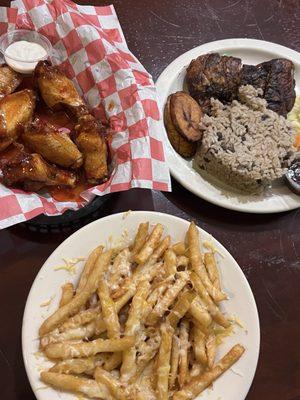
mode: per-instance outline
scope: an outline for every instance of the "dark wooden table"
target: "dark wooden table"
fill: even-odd
[[[300,400],[300,210],[274,215],[249,215],[230,211],[213,206],[191,194],[173,180],[173,192],[168,194],[143,190],[135,190],[113,195],[103,210],[103,216],[125,210],[155,210],[172,214],[187,219],[194,219],[202,227],[213,235],[229,250],[239,263],[250,283],[257,303],[261,325],[261,350],[256,376],[246,400]],[[232,37],[247,37],[273,41],[300,51],[300,4],[299,0],[155,0],[116,0],[114,4],[129,46],[155,79],[172,60],[184,52],[205,42]],[[25,227],[17,226],[0,232],[0,308],[1,312],[0,335],[0,397],[4,400],[33,400],[34,396],[30,388],[24,369],[21,350],[21,331],[23,311],[27,295],[34,278],[48,256],[69,234],[44,235],[31,233]],[[99,5],[106,2],[94,1]],[[9,2],[0,1],[3,6]]]

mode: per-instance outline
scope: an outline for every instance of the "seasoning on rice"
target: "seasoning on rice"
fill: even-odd
[[[295,149],[293,145],[295,137],[295,132],[287,120],[267,108],[267,102],[260,97],[261,89],[256,90],[253,86],[247,85],[239,88],[239,101],[235,100],[229,105],[223,105],[219,100],[211,99],[212,112],[210,116],[205,115],[202,121],[204,132],[201,145],[196,154],[194,161],[194,167],[198,170],[204,170],[233,187],[249,192],[258,192],[268,185],[275,179],[282,177],[295,157]]]

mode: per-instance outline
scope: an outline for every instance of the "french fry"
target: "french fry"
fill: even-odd
[[[155,249],[151,257],[149,258],[153,261],[156,261],[160,259],[164,254],[170,245],[171,239],[169,235],[165,237]]]
[[[139,355],[137,358],[137,362],[136,373],[134,377],[130,380],[130,383],[132,383],[136,381],[136,380],[150,361],[155,357],[159,348],[161,340],[161,336],[157,331],[156,334],[150,338],[147,342],[148,343],[142,343],[142,345],[137,348]]]
[[[124,400],[126,399],[126,395],[123,390],[119,381],[112,376],[108,371],[106,371],[100,367],[97,367],[95,371],[95,378],[96,382],[101,384],[107,387],[114,399],[119,400]]]
[[[179,339],[180,343],[179,358],[178,379],[179,387],[182,388],[185,383],[188,379],[188,361],[189,339],[189,321],[185,319],[181,321],[179,328]]]
[[[108,389],[103,385],[98,383],[94,380],[71,375],[55,373],[56,372],[50,372],[42,371],[41,374],[41,380],[45,383],[54,387],[61,390],[74,391],[85,395],[92,398],[96,398],[106,400],[113,400],[113,398],[110,394]]]
[[[162,237],[163,227],[158,223],[148,235],[149,223],[140,224],[134,243],[128,248],[114,248],[107,252],[100,246],[91,253],[84,268],[75,294],[71,283],[62,287],[61,307],[40,326],[40,347],[49,359],[56,362],[49,370],[41,373],[41,380],[57,389],[80,393],[89,397],[108,400],[146,400],[150,399],[165,400],[192,400],[233,364],[245,351],[241,345],[234,346],[219,362],[214,365],[220,330],[222,335],[227,335],[232,326],[216,304],[224,294],[220,288],[220,279],[214,256],[207,252],[203,263],[199,245],[199,234],[195,224],[191,224],[186,235],[186,243],[179,242],[171,246],[171,236]],[[84,375],[93,378],[88,380]]]
[[[208,293],[199,276],[194,272],[193,271],[190,275],[191,281],[196,292],[198,293],[201,298],[203,302],[207,307],[208,310],[212,317],[217,323],[225,328],[229,327],[230,323],[221,312],[219,309],[211,299]]]
[[[209,278],[213,285],[217,290],[221,290],[219,273],[216,262],[214,253],[210,252],[206,252],[205,254],[204,252],[204,261],[206,269],[208,273]]]
[[[136,262],[139,264],[143,264],[148,260],[159,243],[161,237],[163,232],[163,227],[161,224],[157,224],[154,228],[143,246],[139,252],[135,255],[134,260]]]
[[[49,344],[45,349],[45,353],[49,358],[54,359],[60,358],[61,359],[88,357],[95,355],[102,352],[113,352],[122,351],[127,349],[134,345],[134,337],[124,337],[119,339],[96,339],[92,341],[88,342],[70,343],[57,343]]]
[[[172,250],[174,251],[177,256],[186,255],[187,250],[184,242],[178,242],[172,246]]]
[[[183,318],[186,313],[189,309],[191,304],[197,295],[193,292],[188,290],[179,295],[177,301],[172,309],[166,319],[166,321],[171,327],[175,329],[180,319]]]
[[[205,344],[207,356],[207,365],[210,370],[213,367],[216,353],[216,342],[215,335],[212,331],[208,336]]]
[[[213,286],[209,278],[203,263],[199,245],[199,233],[196,226],[193,221],[190,225],[186,235],[186,238],[189,250],[188,252],[192,270],[200,277],[207,291],[212,298],[215,302],[219,302],[227,298],[225,294],[220,291]]]
[[[177,270],[177,259],[176,255],[174,251],[170,249],[169,249],[165,252],[164,256],[164,260],[166,271],[167,276],[171,276],[176,274]]]
[[[107,279],[109,286],[112,291],[116,289],[124,279],[125,278],[131,274],[131,261],[130,263],[131,254],[128,248],[124,248],[126,249],[121,250],[114,259],[113,263],[111,267],[110,265],[109,276]]]
[[[44,321],[40,328],[39,332],[40,336],[43,336],[54,329],[62,323],[68,318],[78,312],[80,308],[84,305],[92,294],[95,293],[98,287],[102,271],[106,269],[110,261],[112,252],[108,251],[109,252],[102,253],[97,260],[93,269],[90,274],[86,284],[83,290],[78,294],[76,294],[70,302],[64,306],[60,308]]]
[[[206,339],[205,335],[197,325],[194,325],[192,329],[193,337],[193,348],[194,352],[195,360],[202,365],[206,365],[207,363],[207,359],[206,348],[205,343],[206,345]]]
[[[192,302],[189,309],[189,313],[197,322],[202,328],[202,331],[205,332],[207,331],[207,327],[211,324],[212,320],[211,316],[208,312],[206,307],[198,296],[196,296],[194,300]]]
[[[173,399],[176,400],[192,400],[200,394],[205,389],[227,370],[236,362],[237,362],[244,352],[245,351],[244,347],[238,344],[233,347],[211,370],[208,370],[201,375],[193,378],[179,391],[175,393]]]
[[[88,324],[83,326],[79,326],[60,333],[58,329],[51,332],[51,333],[40,338],[40,345],[43,350],[48,344],[55,343],[67,341],[71,341],[91,338],[95,333],[95,324],[92,320],[92,322]]]
[[[178,336],[174,334],[172,340],[172,344],[171,359],[170,363],[171,365],[170,369],[169,384],[169,390],[171,390],[174,388],[177,377],[178,371],[179,360],[180,344]]]
[[[163,266],[163,262],[157,262],[155,259],[151,258],[147,263],[137,266],[133,272],[132,276],[127,279],[122,283],[122,287],[119,287],[112,295],[113,299],[118,299],[131,289],[131,288],[136,286],[141,280],[147,280],[150,282],[159,272]]]
[[[150,284],[146,281],[141,281],[138,286],[136,293],[133,297],[127,320],[125,326],[125,336],[135,336],[141,327],[141,322],[145,300],[149,292]],[[136,350],[135,346],[123,351],[123,359],[120,372],[121,372],[121,379],[123,382],[127,382],[135,375],[136,369]]]
[[[116,352],[111,355],[104,361],[103,368],[104,369],[108,371],[111,371],[119,367],[122,362],[122,352]]]
[[[149,315],[146,321],[147,325],[155,325],[159,318],[162,317],[165,312],[172,303],[173,303],[177,296],[184,287],[188,281],[189,277],[188,273],[184,272],[178,272],[178,277],[173,285],[169,287],[161,300],[157,303],[152,311]]]
[[[180,267],[188,268],[189,264],[189,258],[184,255],[182,255],[177,257],[177,268]]]
[[[114,302],[110,296],[109,288],[105,279],[104,274],[99,281],[98,296],[101,304],[102,312],[103,319],[105,323],[108,338],[112,339],[120,337],[120,325],[116,308]]]
[[[70,329],[73,329],[86,324],[94,320],[101,315],[100,307],[98,305],[98,307],[86,309],[81,311],[77,314],[71,317],[64,323],[58,328],[60,332],[64,332]]]
[[[100,255],[103,251],[104,247],[100,245],[91,252],[85,264],[82,272],[80,278],[76,291],[77,294],[80,293],[86,284],[89,276],[91,272],[94,267],[96,261]]]
[[[158,355],[157,364],[157,383],[156,388],[157,400],[168,400],[169,396],[168,395],[168,386],[170,367],[171,350],[172,346],[172,340],[173,330],[169,325],[163,324],[160,329],[161,333],[161,342]]]
[[[134,240],[134,242],[132,248],[132,254],[136,254],[137,253],[141,250],[144,245],[146,241],[148,236],[149,222],[145,222],[147,223],[141,223],[139,226],[138,231]]]
[[[92,374],[94,370],[97,363],[96,357],[89,357],[91,358],[73,359],[68,359],[64,361],[59,362],[49,369],[50,372],[62,373],[67,374],[81,374],[83,373],[88,374]]]
[[[70,281],[62,286],[62,291],[59,307],[61,307],[65,305],[70,302],[73,297],[74,293],[74,288],[72,283]]]

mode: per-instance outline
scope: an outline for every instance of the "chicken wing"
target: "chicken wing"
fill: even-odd
[[[23,129],[25,124],[29,122],[32,118],[35,107],[36,98],[34,92],[31,90],[26,89],[6,96],[0,100],[0,149],[3,150],[16,139],[17,139]]]
[[[88,113],[87,107],[77,91],[72,81],[59,71],[57,67],[49,65],[48,61],[40,61],[35,68],[35,76],[43,99],[48,107],[54,110],[60,109],[64,109],[73,115],[78,118],[83,115]]]
[[[1,66],[0,64],[0,95],[7,95],[15,91],[15,89],[19,86],[22,81],[22,75],[17,72],[16,72],[7,65],[6,64],[2,64]]]
[[[57,186],[74,187],[76,183],[76,176],[71,172],[59,169],[55,166],[49,164],[38,154],[30,154],[24,153],[23,157],[17,157],[4,165],[2,169],[3,175],[3,182],[6,186],[11,187],[20,186],[27,189],[37,190],[44,186]]]
[[[105,140],[102,133],[103,128],[100,123],[91,115],[86,115],[79,118],[79,123],[75,127],[76,135],[76,139],[75,141],[79,149],[83,153],[84,159],[84,168],[87,180],[91,183],[98,183],[107,180],[108,173],[107,160],[107,148]]]
[[[59,165],[63,167],[75,169],[79,168],[83,162],[83,157],[77,147],[66,133],[61,132],[51,124],[38,118],[37,117],[34,121],[26,126],[22,138],[23,142],[33,151],[42,155],[46,160]]]

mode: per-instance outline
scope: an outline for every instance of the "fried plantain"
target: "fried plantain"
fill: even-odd
[[[184,137],[179,133],[177,131],[172,121],[170,111],[170,99],[172,95],[170,95],[167,100],[164,111],[164,121],[168,137],[172,146],[178,154],[185,158],[191,158],[195,153],[198,145],[194,142],[190,142]]]
[[[191,96],[184,92],[179,91],[171,95],[170,104],[170,112],[173,124],[178,132],[180,133],[189,141],[195,142],[201,139],[202,133],[199,126],[202,118],[203,117],[203,113],[199,105]]]

